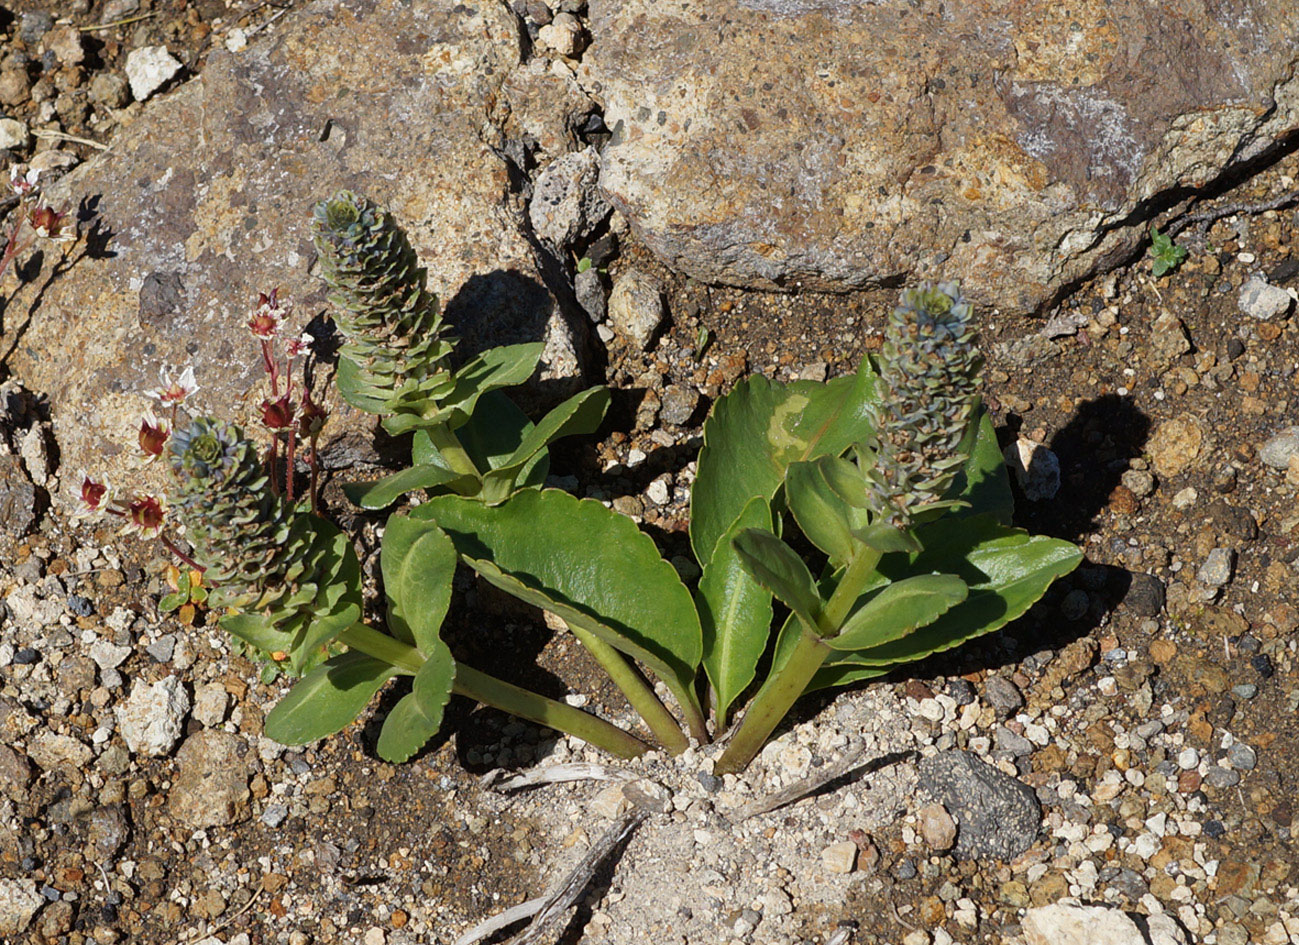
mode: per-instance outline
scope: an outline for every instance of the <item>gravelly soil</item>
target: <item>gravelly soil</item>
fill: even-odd
[[[984,317],[989,401],[1005,446],[1022,437],[1047,445],[1061,461],[1061,488],[1053,500],[1019,501],[1019,525],[1080,543],[1088,561],[1018,624],[895,678],[808,705],[743,778],[708,781],[709,749],[631,766],[672,793],[672,812],[648,819],[591,887],[562,942],[822,942],[851,922],[857,943],[1015,941],[1025,909],[1072,896],[1141,913],[1169,912],[1199,942],[1299,942],[1299,862],[1291,834],[1299,761],[1299,673],[1294,666],[1299,593],[1299,464],[1273,469],[1259,458],[1260,445],[1299,418],[1299,320],[1291,313],[1262,322],[1242,313],[1238,293],[1253,273],[1281,287],[1299,286],[1292,210],[1234,214],[1178,238],[1192,255],[1173,275],[1155,280],[1145,259],[1073,292],[1051,322]],[[0,883],[36,889],[42,905],[16,942],[138,942],[449,942],[477,920],[543,892],[626,803],[604,783],[552,786],[507,796],[482,789],[478,777],[491,768],[526,769],[539,760],[602,760],[579,745],[455,700],[443,735],[413,762],[397,768],[376,759],[372,723],[298,752],[261,738],[261,719],[282,691],[208,626],[185,627],[157,612],[163,562],[150,548],[63,518],[58,504],[0,565]],[[649,355],[610,343],[606,379],[623,393],[600,446],[559,452],[554,471],[640,520],[668,554],[685,553],[685,504],[706,406],[748,371],[780,378],[842,375],[873,347],[891,295],[772,296],[712,288],[672,277],[628,243],[610,275],[635,265],[667,285],[672,321]],[[871,757],[968,749],[1034,788],[1043,810],[1042,830],[1014,860],[963,859],[936,846],[910,754],[795,805],[731,827],[734,809],[864,746]],[[513,651],[517,665],[497,668],[557,695],[573,690],[615,721],[632,721],[581,649],[531,615],[466,580],[450,634],[459,658],[483,665]],[[269,4],[143,2],[136,12],[155,16],[93,35],[100,44],[69,93],[116,69],[132,47],[165,41],[192,72],[230,26],[263,24],[280,10]],[[116,712],[137,687],[176,676],[193,703],[172,746],[157,758],[127,751]],[[1257,202],[1294,189],[1299,160],[1288,156],[1215,202]],[[48,10],[84,26],[101,22],[106,4],[8,3],[0,28],[14,35],[25,12]],[[66,133],[103,141],[126,115],[64,105]],[[28,121],[40,106],[29,101],[7,112]]]

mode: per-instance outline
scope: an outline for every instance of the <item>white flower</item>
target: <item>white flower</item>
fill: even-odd
[[[142,392],[147,396],[158,400],[163,403],[175,406],[181,404],[190,396],[200,389],[196,382],[193,366],[187,366],[175,381],[171,378],[170,374],[165,368],[159,371],[162,384],[158,389],[146,390]]]

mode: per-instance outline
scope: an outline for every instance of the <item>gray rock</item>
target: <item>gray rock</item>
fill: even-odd
[[[29,138],[27,124],[11,118],[0,118],[0,150],[24,148]]]
[[[177,754],[176,761],[177,772],[169,797],[169,808],[171,815],[191,829],[196,829],[234,823],[246,814],[249,796],[248,781],[247,745],[235,735],[212,729],[204,729],[186,739]]]
[[[0,549],[9,545],[26,533],[36,522],[37,498],[35,488],[21,462],[17,456],[0,451]]]
[[[28,927],[33,917],[44,902],[43,897],[38,893],[35,881],[21,879],[0,879],[0,935],[15,936],[22,934]]]
[[[996,675],[989,675],[984,682],[984,696],[987,702],[1004,717],[1024,706],[1025,701],[1018,687],[1012,682],[1004,677]]]
[[[23,42],[29,46],[35,46],[54,26],[54,18],[50,13],[43,11],[26,11],[21,14],[18,32]]]
[[[165,663],[171,660],[174,654],[177,640],[175,634],[165,634],[146,646],[146,652],[158,662]]]
[[[664,389],[661,398],[660,418],[662,422],[675,425],[684,425],[688,423],[699,405],[699,394],[694,388],[683,385],[670,385]]]
[[[211,682],[196,688],[192,716],[205,727],[215,727],[224,721],[229,702],[229,694],[220,682]]]
[[[32,736],[27,748],[28,756],[41,768],[46,770],[67,769],[78,770],[85,767],[93,757],[92,750],[75,737],[43,729]]]
[[[169,753],[180,738],[184,719],[190,708],[190,699],[179,677],[169,676],[151,685],[138,683],[133,687],[126,703],[115,709],[120,733],[132,753],[157,757]]]
[[[96,855],[95,859],[110,859],[120,850],[129,837],[130,829],[125,810],[120,804],[104,807],[97,807],[90,813],[87,840]]]
[[[1034,746],[1028,739],[1015,733],[1004,725],[997,727],[994,733],[994,747],[996,751],[1005,752],[1014,757],[1026,756],[1032,753]]]
[[[1075,277],[1117,265],[1147,236],[1138,207],[1158,193],[1211,181],[1299,127],[1299,110],[1290,106],[1297,91],[1299,6],[1288,0],[1244,0],[1239,18],[1174,16],[1141,0],[1090,0],[1059,25],[1034,5],[973,2],[930,6],[838,0],[726,0],[687,7],[648,0],[590,0],[591,45],[582,58],[583,84],[602,100],[612,139],[602,154],[602,186],[654,252],[670,265],[702,280],[760,288],[845,288],[958,274],[975,302],[1019,311],[1038,308]]]
[[[1259,457],[1262,462],[1271,467],[1284,470],[1288,468],[1290,462],[1295,456],[1299,456],[1299,425],[1286,428],[1267,440],[1259,451]]]
[[[1206,784],[1213,788],[1222,789],[1232,787],[1239,783],[1240,777],[1237,771],[1216,765],[1209,767],[1203,779]]]
[[[30,766],[23,755],[8,745],[0,744],[0,797],[20,799],[30,781],[31,773]]]
[[[287,818],[288,814],[288,810],[287,806],[280,804],[274,804],[267,807],[260,818],[263,823],[272,828],[278,828]]]
[[[1257,754],[1251,746],[1242,742],[1235,742],[1227,751],[1226,757],[1229,764],[1237,770],[1253,770],[1257,762]]]
[[[965,751],[950,750],[922,760],[918,766],[920,784],[941,802],[957,821],[959,828],[955,851],[958,856],[965,859],[984,857],[1010,860],[1030,847],[1036,838],[1042,816],[1039,801],[1031,788]]]
[[[1234,570],[1235,554],[1233,550],[1228,548],[1214,548],[1209,553],[1205,561],[1197,571],[1197,580],[1210,587],[1221,587],[1230,581]]]
[[[147,99],[178,74],[182,66],[181,62],[171,55],[164,46],[148,46],[135,48],[126,56],[125,71],[133,97],[139,102]]]
[[[586,348],[581,324],[551,329],[558,306],[543,277],[514,193],[500,125],[521,132],[536,126],[557,135],[584,100],[573,84],[534,79],[566,109],[535,123],[527,111],[553,102],[544,96],[507,98],[506,78],[523,71],[518,23],[505,4],[398,4],[361,4],[344,17],[331,2],[304,5],[235,55],[216,44],[201,75],[154,101],[115,136],[112,154],[83,163],[56,184],[51,200],[72,207],[97,194],[100,232],[112,233],[111,252],[84,257],[40,298],[45,317],[32,322],[6,368],[50,400],[63,469],[93,469],[141,489],[149,484],[130,466],[143,389],[156,386],[160,367],[177,370],[193,360],[203,389],[196,398],[202,411],[249,424],[247,393],[263,374],[239,314],[273,285],[297,302],[294,331],[323,309],[324,287],[311,271],[310,206],[340,187],[355,189],[393,209],[429,270],[428,285],[441,299],[466,358],[488,345],[554,340],[538,380],[546,384],[581,366],[575,352]],[[362,458],[369,452],[375,419],[340,403],[330,390],[330,438],[338,444],[324,453],[325,464]],[[9,300],[13,312],[33,303],[34,283]],[[161,279],[172,289],[170,297],[141,296]],[[366,50],[364,55],[307,55],[321,49]]]
[[[92,643],[89,649],[89,657],[104,671],[115,669],[123,663],[132,653],[132,648],[128,646],[118,646],[107,640],[101,638]]]
[[[606,293],[603,276],[595,268],[589,268],[575,275],[574,288],[576,299],[593,323],[600,323],[606,318],[607,310]]]
[[[1130,469],[1121,474],[1121,483],[1127,488],[1138,498],[1143,498],[1149,495],[1155,488],[1154,477],[1146,470]]]
[[[664,319],[665,311],[661,287],[649,276],[635,269],[624,272],[614,286],[608,302],[608,318],[613,329],[631,343],[642,350],[649,349]]]
[[[1246,282],[1240,291],[1238,300],[1240,309],[1243,314],[1258,320],[1266,321],[1286,314],[1294,304],[1294,300],[1284,288],[1273,285],[1260,275],[1254,273]]]
[[[129,94],[129,84],[122,76],[106,73],[99,73],[91,80],[89,88],[89,98],[92,103],[103,108],[122,108],[130,101]]]
[[[561,253],[587,235],[607,217],[611,208],[598,189],[598,157],[593,147],[582,151],[563,155],[546,166],[536,178],[529,208],[529,217],[535,233],[554,250]]]
[[[1142,573],[1133,573],[1128,590],[1124,597],[1124,602],[1137,616],[1148,617],[1156,617],[1165,606],[1166,592],[1163,582],[1154,575]]]

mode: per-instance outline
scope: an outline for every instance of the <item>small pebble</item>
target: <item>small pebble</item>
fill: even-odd
[[[1285,314],[1295,302],[1285,289],[1268,283],[1261,275],[1254,274],[1246,281],[1239,294],[1238,301],[1241,312],[1257,320],[1266,321]]]
[[[1259,450],[1258,456],[1261,462],[1273,468],[1284,470],[1288,468],[1291,458],[1299,455],[1299,425],[1286,428],[1267,440]]]
[[[933,850],[941,852],[950,849],[956,841],[957,827],[951,815],[942,804],[934,803],[921,808],[917,813],[921,835],[925,841]]]
[[[858,851],[857,845],[851,841],[843,841],[826,847],[821,854],[823,864],[828,872],[839,874],[847,874],[852,872],[855,868]]]
[[[1244,700],[1252,699],[1257,695],[1258,689],[1257,685],[1250,683],[1246,683],[1233,686],[1232,693],[1238,698]]]
[[[1067,594],[1061,603],[1061,613],[1068,621],[1076,621],[1081,619],[1087,614],[1090,602],[1086,591],[1079,589],[1074,589]]]
[[[895,867],[893,871],[895,878],[899,880],[908,880],[914,878],[917,874],[917,869],[914,862],[909,859],[902,859]]]
[[[1266,680],[1271,678],[1275,674],[1275,669],[1271,659],[1267,654],[1261,653],[1250,658],[1250,662],[1252,667],[1259,676]]]
[[[1223,789],[1231,787],[1239,783],[1240,777],[1236,771],[1216,765],[1209,768],[1204,777],[1204,783],[1214,788]]]
[[[1014,683],[1004,677],[996,675],[989,675],[984,682],[984,696],[987,702],[1004,717],[1024,706],[1025,702],[1023,696]]]
[[[1257,755],[1253,748],[1242,742],[1235,742],[1227,751],[1226,759],[1233,768],[1240,770],[1252,770],[1257,762]]]
[[[1199,762],[1199,755],[1196,749],[1187,747],[1177,754],[1177,765],[1184,770],[1191,770],[1198,766]]]
[[[1234,567],[1235,552],[1228,548],[1214,548],[1208,555],[1204,563],[1197,571],[1197,580],[1210,587],[1220,587],[1228,583],[1231,579]]]

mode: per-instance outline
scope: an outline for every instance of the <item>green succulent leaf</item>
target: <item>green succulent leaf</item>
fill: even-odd
[[[866,498],[866,485],[865,480],[856,464],[849,460],[838,456],[822,456],[816,460],[815,464],[830,490],[839,501],[851,508],[858,509],[866,509],[868,505]]]
[[[458,557],[455,547],[446,534],[433,522],[394,514],[389,518],[382,541],[380,563],[388,605],[388,629],[394,636],[414,646],[428,659],[442,647],[440,629],[450,603],[452,584]]]
[[[158,610],[163,613],[168,613],[179,608],[184,604],[188,602],[188,595],[177,592],[163,596],[159,601],[158,606]]]
[[[743,512],[724,535],[712,559],[704,568],[695,597],[703,633],[703,666],[716,695],[716,710],[719,728],[724,727],[727,710],[754,678],[757,665],[767,645],[773,613],[771,593],[746,571],[732,542],[740,531],[750,528],[770,530],[774,525],[769,504],[762,497],[754,497],[745,507]]]
[[[784,603],[812,630],[817,630],[823,605],[815,580],[800,556],[772,532],[758,528],[748,528],[739,531],[731,543],[743,568]]]
[[[785,386],[756,375],[740,383],[730,394],[718,401],[704,427],[704,446],[698,459],[698,474],[691,496],[691,544],[701,565],[709,562],[720,538],[753,497],[773,498],[782,483],[789,464],[825,455],[838,456],[852,444],[870,439],[872,432],[865,420],[866,406],[874,391],[875,374],[865,359],[857,374],[823,383],[802,380]]]
[[[286,636],[277,629],[273,621],[264,614],[253,612],[234,613],[221,616],[218,622],[223,629],[242,641],[267,653],[271,653],[281,649]]]
[[[472,484],[469,477],[461,476],[441,465],[423,464],[413,466],[370,483],[348,483],[343,486],[344,493],[352,503],[362,508],[373,510],[386,508],[407,493],[442,486],[469,488]]]
[[[348,652],[330,659],[301,679],[267,716],[265,722],[265,735],[282,744],[289,745],[305,744],[338,732],[354,721],[385,682],[399,671],[396,667],[363,654]]]
[[[519,445],[512,455],[484,476],[484,492],[517,481],[528,465],[554,440],[567,436],[592,433],[599,427],[609,403],[610,393],[606,387],[595,387],[575,395],[554,408],[533,427],[525,432]]]
[[[1053,581],[1075,569],[1083,557],[1074,544],[1001,526],[991,515],[961,520],[944,519],[919,530],[926,550],[917,556],[891,555],[881,560],[880,571],[898,581],[918,571],[940,571],[959,576],[970,589],[967,597],[928,625],[903,638],[882,645],[832,656],[810,688],[849,682],[870,676],[856,674],[858,668],[880,669],[905,664],[951,648],[976,637],[995,631],[1024,614],[1045,592]],[[833,665],[847,667],[829,672]]]
[[[500,581],[505,590],[587,629],[621,651],[647,664],[674,692],[678,699],[698,707],[692,684],[702,653],[701,629],[692,598],[672,566],[661,558],[652,540],[629,519],[592,500],[580,500],[560,490],[522,490],[497,507],[453,496],[435,497],[411,512],[412,518],[434,521],[447,533],[466,562],[490,580]]]
[[[375,414],[385,414],[389,412],[388,399],[369,392],[373,389],[366,383],[362,369],[350,358],[340,357],[335,377],[335,384],[340,396],[350,405],[364,412]]]
[[[844,504],[834,492],[823,475],[819,462],[800,462],[789,465],[785,483],[785,495],[788,506],[804,535],[827,555],[836,567],[845,565],[852,556],[855,544],[849,517],[852,507]]]
[[[888,521],[876,521],[864,527],[853,529],[853,536],[872,549],[884,553],[900,552],[917,553],[923,549],[913,530],[901,530]]]
[[[463,425],[474,412],[480,397],[492,391],[525,383],[535,372],[544,348],[543,342],[536,342],[491,348],[470,361],[453,374],[453,391],[442,400],[442,408],[451,414],[449,422],[453,429]]]
[[[376,747],[377,752],[381,758],[392,763],[404,763],[423,747],[437,732],[441,725],[445,707],[450,698],[455,677],[456,665],[449,649],[440,639],[436,639],[436,645],[414,678],[412,691],[401,698],[384,721]]]
[[[990,514],[998,524],[1009,526],[1013,518],[1014,502],[1008,474],[992,420],[985,408],[980,405],[970,431],[974,439],[969,451],[969,458],[955,479],[946,497],[969,502],[968,507],[954,510],[944,515],[958,519]]]
[[[847,618],[839,635],[825,639],[826,645],[836,650],[851,651],[877,646],[899,639],[932,622],[966,598],[969,590],[960,578],[945,574],[924,574],[894,582],[869,595]]]

